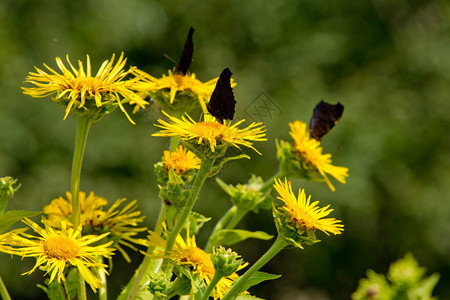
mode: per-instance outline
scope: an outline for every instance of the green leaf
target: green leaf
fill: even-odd
[[[260,283],[264,281],[277,279],[281,277],[281,275],[277,275],[258,271],[254,274],[244,283],[239,292],[240,293],[241,293],[247,290],[251,287]]]
[[[197,234],[202,226],[207,222],[211,220],[211,218],[207,217],[204,216],[196,212],[192,211],[191,211],[187,221],[189,225],[190,230],[190,234],[194,235],[198,235]]]
[[[261,231],[254,232],[245,230],[235,229],[225,229],[217,232],[211,237],[211,243],[214,245],[231,245],[247,239],[252,238],[264,240],[270,240],[273,236]]]
[[[26,211],[20,210],[11,210],[13,211],[8,211],[0,215],[0,234],[4,232],[10,227],[18,221],[22,220],[25,217],[32,217],[37,215],[41,213],[41,212]]]
[[[421,281],[413,288],[408,291],[408,297],[410,297],[410,299],[432,299],[432,293],[434,288],[438,282],[440,277],[441,276],[437,273],[432,274],[432,275]]]

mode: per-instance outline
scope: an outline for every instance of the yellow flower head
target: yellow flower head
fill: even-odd
[[[182,93],[193,98],[197,98],[204,113],[207,112],[205,101],[209,101],[217,82],[218,78],[212,79],[204,83],[197,79],[195,73],[186,73],[186,75],[176,74],[169,70],[168,75],[164,75],[160,78],[156,78],[140,70],[136,69],[134,73],[143,80],[139,85],[137,90],[142,92],[157,93],[168,93],[169,103],[173,104],[178,93]],[[236,84],[233,80],[231,84],[233,88]]]
[[[305,190],[300,188],[297,199],[292,190],[291,184],[286,178],[284,184],[280,179],[276,179],[275,182],[274,187],[279,194],[278,199],[284,202],[282,210],[289,220],[289,223],[294,225],[297,230],[315,233],[313,232],[317,229],[322,231],[326,234],[332,233],[336,235],[341,233],[343,230],[343,225],[338,223],[342,222],[333,218],[325,218],[334,209],[328,209],[329,205],[320,209],[318,206],[318,201],[311,203],[311,196],[306,197]]]
[[[169,115],[163,111],[164,114],[169,118],[170,122],[158,119],[159,124],[155,125],[163,129],[159,132],[152,135],[155,136],[178,136],[183,140],[188,141],[192,141],[196,144],[205,144],[210,148],[212,152],[215,152],[217,146],[233,146],[240,149],[240,145],[253,149],[260,154],[252,145],[252,141],[265,141],[265,130],[262,123],[253,123],[241,130],[237,126],[246,121],[244,119],[232,125],[230,121],[224,120],[224,124],[220,124],[214,117],[208,114],[204,114],[204,121],[196,122],[187,114],[180,119]]]
[[[110,233],[106,233],[98,236],[88,235],[80,237],[82,226],[75,230],[67,226],[65,222],[61,222],[61,230],[53,229],[44,219],[45,229],[41,227],[29,219],[25,218],[23,222],[33,229],[39,235],[37,236],[24,233],[14,234],[9,240],[10,246],[14,249],[7,253],[25,257],[35,257],[37,261],[34,267],[29,271],[23,274],[29,274],[35,271],[38,267],[43,266],[46,271],[46,274],[50,273],[50,282],[57,278],[58,282],[65,279],[64,273],[70,265],[75,266],[80,272],[85,281],[90,285],[94,292],[100,287],[100,281],[98,277],[98,269],[107,273],[105,269],[106,265],[97,262],[96,256],[102,256],[110,259],[114,249],[109,247],[113,241],[96,246],[90,246],[90,244],[97,242]]]
[[[191,269],[193,273],[200,277],[208,286],[215,274],[214,266],[211,260],[211,254],[197,247],[195,239],[195,236],[189,236],[189,228],[187,231],[187,238],[185,239],[179,234],[176,239],[173,250],[166,256],[164,256],[164,250],[166,242],[162,237],[154,232],[149,231],[149,245],[157,248],[152,256],[160,258],[167,257],[173,260],[175,264]],[[236,273],[231,274],[231,275],[223,277],[214,288],[211,295],[216,299],[220,299],[227,293],[231,286],[240,276]],[[237,269],[240,270],[248,265],[246,262]]]
[[[64,104],[66,107],[65,119],[73,107],[80,112],[82,107],[87,111],[102,107],[105,107],[108,112],[116,103],[134,125],[134,123],[129,116],[123,107],[123,103],[128,103],[143,108],[148,103],[145,101],[133,91],[139,81],[139,77],[127,80],[123,79],[135,69],[131,68],[127,71],[124,70],[126,59],[122,53],[114,65],[115,55],[113,54],[110,61],[107,60],[103,62],[96,75],[92,76],[91,65],[89,55],[87,55],[86,72],[82,61],[78,61],[78,69],[75,68],[70,61],[68,55],[66,57],[70,70],[66,67],[61,58],[57,57],[56,62],[62,74],[59,73],[45,64],[44,65],[49,72],[47,72],[35,67],[37,73],[31,71],[25,81],[31,83],[36,86],[28,88],[23,87],[24,93],[34,97],[45,97],[51,95],[56,94],[55,102]]]
[[[137,227],[139,223],[143,221],[144,217],[138,209],[136,199],[130,202],[119,210],[119,206],[127,200],[125,199],[118,199],[108,210],[104,210],[104,206],[108,205],[108,201],[102,197],[95,195],[92,191],[88,196],[83,192],[79,193],[81,217],[81,224],[87,233],[92,234],[99,234],[106,231],[110,233],[110,237],[117,242],[112,246],[119,250],[127,261],[131,261],[129,257],[121,246],[122,245],[126,246],[134,250],[138,250],[132,244],[145,245],[146,243],[144,239],[140,239],[135,237],[138,233],[148,229],[144,227]],[[62,197],[52,200],[50,204],[44,207],[44,213],[48,218],[48,223],[57,229],[63,220],[69,227],[73,226],[71,222],[72,214],[72,196],[70,192],[66,192],[66,199]]]
[[[303,122],[299,121],[295,121],[289,124],[291,130],[290,134],[294,141],[294,147],[297,152],[304,160],[308,164],[312,165],[323,177],[331,190],[335,191],[334,187],[328,178],[327,174],[332,176],[345,185],[345,180],[348,175],[348,168],[336,166],[332,165],[331,154],[322,154],[322,147],[320,146],[320,142],[310,137],[310,135],[307,129],[307,125]]]
[[[183,174],[192,169],[199,169],[201,162],[201,160],[196,157],[195,154],[187,150],[180,145],[175,152],[164,151],[164,161],[163,163],[166,170],[167,171],[173,168],[176,174]]]

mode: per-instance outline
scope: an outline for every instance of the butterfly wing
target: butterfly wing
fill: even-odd
[[[175,68],[175,72],[178,74],[186,75],[190,67],[191,61],[192,63],[193,49],[193,43],[192,36],[193,38],[194,29],[195,28],[191,27],[188,34],[181,57],[179,61],[176,65]]]
[[[310,126],[310,134],[313,139],[319,140],[333,128],[337,123],[343,114],[344,106],[338,102],[337,104],[330,104],[322,100],[314,108],[312,119],[311,117],[309,128]]]
[[[230,82],[232,73],[227,67],[221,73],[211,97],[209,102],[207,105],[208,112],[217,119],[222,120],[232,120],[234,116],[236,103]]]

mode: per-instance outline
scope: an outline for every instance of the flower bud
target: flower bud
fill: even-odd
[[[406,289],[417,284],[421,280],[425,273],[425,269],[419,266],[417,261],[411,253],[407,253],[404,258],[400,259],[396,262],[392,263],[389,269],[388,278],[392,283],[395,287],[396,286],[401,289]]]
[[[162,298],[167,297],[167,295],[170,289],[171,280],[171,273],[166,273],[160,272],[156,274],[153,273],[148,276],[149,281],[148,288],[149,292],[158,298],[158,297]]]
[[[238,270],[241,265],[242,265],[243,261],[238,254],[230,249],[226,249],[220,245],[218,248],[214,248],[211,256],[211,260],[214,266],[215,271],[219,273],[224,276],[228,276],[232,274]]]
[[[19,189],[21,185],[20,183],[16,185],[17,181],[17,179],[13,179],[12,177],[7,176],[5,177],[1,177],[0,180],[0,212],[1,214],[4,210],[6,206],[7,201],[13,198],[15,192]]]
[[[259,208],[270,209],[271,201],[268,197],[268,193],[261,192],[260,190],[264,183],[261,177],[258,177],[253,174],[247,184],[238,184],[234,186],[230,184],[228,185],[224,182],[218,178],[216,180],[220,187],[229,195],[231,200],[234,205],[247,211],[253,211],[258,212]]]

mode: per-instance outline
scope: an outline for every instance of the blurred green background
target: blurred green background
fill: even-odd
[[[346,229],[341,236],[331,237],[319,234],[323,241],[304,250],[292,249],[286,250],[264,267],[264,271],[284,275],[279,279],[252,289],[253,294],[268,299],[348,299],[368,267],[385,274],[389,265],[409,251],[431,272],[440,272],[441,278],[434,295],[450,299],[450,137],[449,133],[450,57],[450,2],[443,0],[381,0],[339,1],[296,0],[198,1],[98,0],[94,1],[2,0],[0,6],[0,175],[17,177],[23,186],[9,204],[8,209],[38,210],[69,189],[71,160],[75,130],[75,118],[72,114],[63,122],[64,110],[49,99],[35,99],[22,94],[20,87],[28,72],[44,63],[56,68],[54,57],[69,54],[73,62],[89,53],[95,69],[113,54],[124,51],[130,63],[158,77],[174,66],[163,54],[178,59],[189,27],[194,26],[194,60],[190,69],[205,81],[217,76],[223,68],[230,67],[238,84],[235,89],[238,117],[254,118],[266,124],[268,141],[256,145],[263,155],[250,152],[251,160],[230,163],[219,175],[226,183],[246,182],[253,172],[267,180],[277,171],[275,138],[289,140],[288,123],[297,119],[309,122],[313,108],[321,98],[332,103],[339,101],[346,107],[342,120],[323,141],[324,153],[332,153],[334,164],[350,168],[347,185],[336,183],[337,192],[332,193],[325,184],[293,180],[295,188],[302,187],[323,205],[331,204],[334,209],[333,216],[343,220]],[[153,164],[159,160],[169,140],[150,136],[156,129],[153,125],[160,114],[156,106],[133,116],[138,125],[132,126],[119,109],[91,128],[80,187],[87,192],[92,191],[112,201],[118,198],[138,199],[148,227],[153,226],[159,207]],[[0,272],[14,299],[37,299],[45,296],[35,285],[41,282],[43,273],[38,271],[29,276],[19,276],[34,265],[34,259],[13,258],[0,254]],[[213,180],[208,180],[196,207],[197,211],[213,218],[203,229],[198,241],[202,246],[214,223],[230,206],[227,196]],[[109,283],[111,300],[119,293],[141,258],[137,253],[129,265],[118,254]],[[258,215],[250,214],[240,223],[241,228],[276,232],[271,215],[266,211]],[[271,245],[262,241],[249,241],[233,247],[251,264]],[[258,116],[251,113],[262,93],[277,109],[272,115]]]

